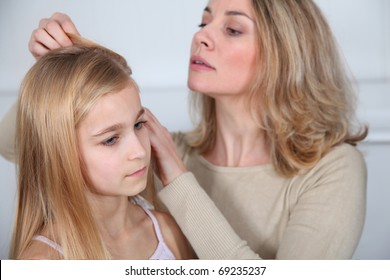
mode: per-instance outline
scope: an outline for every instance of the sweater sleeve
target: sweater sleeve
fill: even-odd
[[[303,178],[302,187],[295,204],[290,210],[289,220],[278,249],[276,258],[281,259],[351,259],[358,244],[362,233],[365,219],[367,171],[364,159],[361,153],[352,146],[345,144],[338,147],[331,153],[326,156]]]
[[[250,249],[246,242],[239,237],[213,202],[200,186],[192,173],[188,172],[177,178],[162,190],[158,193],[159,198],[165,205],[173,216],[183,232],[191,244],[197,255],[201,259],[261,259],[258,255]]]
[[[15,149],[15,143],[16,125],[17,107],[17,103],[15,103],[6,114],[0,122],[0,154],[8,160],[15,162],[16,158]]]

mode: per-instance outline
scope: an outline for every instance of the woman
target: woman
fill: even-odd
[[[193,37],[189,69],[188,86],[193,92],[194,108],[198,110],[199,123],[191,133],[174,133],[173,138],[149,111],[147,115],[152,147],[157,158],[158,174],[164,187],[159,193],[159,197],[173,216],[200,258],[235,259],[261,258],[270,259],[350,259],[359,241],[364,223],[366,190],[366,167],[362,155],[354,146],[367,135],[367,128],[353,128],[354,107],[353,92],[330,29],[320,10],[312,1],[234,0],[210,0],[203,13],[200,29]],[[33,33],[30,43],[30,50],[37,58],[49,49],[68,43],[64,31],[77,32],[69,18],[62,14],[56,14],[50,19],[41,21],[40,28]]]
[[[182,259],[190,256],[186,240],[171,216],[165,213],[149,210],[138,196],[146,189],[151,150],[143,107],[140,102],[138,86],[130,76],[131,71],[125,60],[119,54],[75,36],[72,41],[76,45],[51,51],[36,62],[24,78],[18,104],[17,126],[18,172],[18,208],[13,239],[11,258],[20,259]]]

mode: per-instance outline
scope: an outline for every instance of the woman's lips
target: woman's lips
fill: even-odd
[[[201,57],[199,56],[192,56],[191,59],[191,66],[190,64],[191,69],[196,70],[215,70],[215,68],[211,66],[208,62]]]

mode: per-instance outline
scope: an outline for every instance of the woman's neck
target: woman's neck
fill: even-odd
[[[216,101],[216,107],[217,129],[215,146],[211,151],[207,152],[204,156],[207,160],[216,165],[231,167],[243,167],[259,165],[269,163],[269,154],[267,149],[263,132],[255,122],[252,117],[249,111],[242,102],[235,100],[231,102],[224,100],[224,102],[220,101]]]

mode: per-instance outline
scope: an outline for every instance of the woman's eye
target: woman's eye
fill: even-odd
[[[146,122],[147,121],[139,121],[141,122],[137,122],[134,126],[135,129],[138,130],[142,129],[144,126]]]
[[[206,24],[204,23],[202,23],[197,26],[200,28],[202,28],[206,26]]]
[[[237,36],[243,33],[240,33],[242,32],[236,30],[232,28],[228,28],[226,29],[228,34],[232,36]]]
[[[106,146],[111,146],[115,144],[117,142],[118,138],[119,137],[116,136],[112,137],[104,141],[102,144]]]

